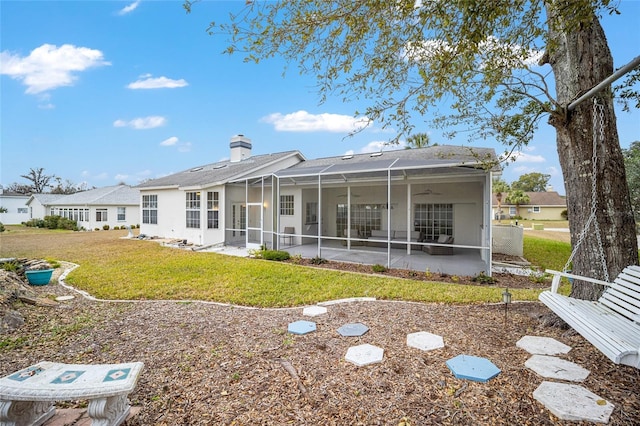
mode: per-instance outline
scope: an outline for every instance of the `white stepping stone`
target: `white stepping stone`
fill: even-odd
[[[70,295],[66,295],[64,296],[60,296],[56,297],[55,301],[68,301],[74,299],[74,296]]]
[[[444,342],[441,336],[426,332],[422,331],[420,332],[412,333],[407,335],[407,345],[410,347],[416,348],[424,351],[428,351],[445,347],[444,346]]]
[[[548,355],[567,354],[572,348],[552,338],[535,336],[523,336],[516,344],[516,346],[532,354]]]
[[[309,307],[305,307],[303,310],[303,315],[313,317],[328,313],[327,312],[327,308],[326,307],[318,306],[313,306]]]
[[[562,420],[579,421],[585,421],[601,423],[608,423],[610,417],[614,409],[614,405],[579,385],[552,382],[544,381],[533,393],[534,398],[542,404],[557,417]]]
[[[534,371],[542,377],[577,382],[583,382],[590,373],[590,371],[572,362],[555,357],[543,355],[534,355],[525,362],[526,367]]]
[[[350,362],[358,366],[363,366],[376,363],[382,363],[384,351],[382,348],[367,344],[357,346],[353,346],[348,349],[345,358],[345,360]]]

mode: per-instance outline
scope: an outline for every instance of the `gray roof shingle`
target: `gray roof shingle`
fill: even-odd
[[[235,180],[245,176],[248,176],[272,163],[289,157],[298,156],[303,160],[304,158],[299,151],[288,151],[279,153],[252,156],[239,162],[223,161],[196,167],[163,177],[155,179],[139,184],[136,188],[142,189],[168,187],[191,187],[210,186],[216,184],[221,184]]]

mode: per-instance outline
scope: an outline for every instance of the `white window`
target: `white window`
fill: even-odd
[[[212,229],[219,229],[219,192],[207,192],[207,228]]]
[[[430,240],[438,239],[440,235],[453,235],[453,204],[414,204],[414,231],[418,231],[426,238]]]
[[[26,208],[19,208],[18,207],[17,212],[22,214],[23,213],[28,213],[28,209]]]
[[[316,202],[307,202],[306,205],[306,209],[305,224],[313,224],[317,223],[317,219],[318,203]]]
[[[104,222],[108,221],[107,214],[107,209],[96,209],[96,222]]]
[[[517,208],[515,207],[509,207],[509,212],[510,216],[516,216],[517,214]]]
[[[541,209],[540,206],[533,206],[532,211],[534,213],[540,213]]]
[[[186,192],[186,228],[200,228],[200,192]]]
[[[292,195],[281,195],[280,198],[280,214],[283,215],[290,216],[294,215],[294,196]]]
[[[158,206],[157,195],[142,195],[142,219],[143,223],[148,224],[157,224],[158,214],[157,210]]]
[[[117,219],[120,223],[121,222],[126,220],[126,207],[117,207]]]

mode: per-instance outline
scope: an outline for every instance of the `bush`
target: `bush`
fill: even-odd
[[[44,228],[44,220],[40,219],[31,219],[28,221],[22,223],[26,226],[29,227]]]
[[[327,263],[326,259],[316,256],[310,260],[310,263],[315,265],[319,265]]]
[[[5,230],[5,228],[3,224],[2,223],[1,221],[0,223],[0,232],[4,232]]]
[[[372,267],[372,271],[376,273],[383,273],[387,271],[387,269],[385,266],[378,264],[374,264]]]
[[[565,220],[568,220],[568,212],[566,208],[565,210],[564,210],[560,213],[561,217]]]
[[[105,230],[105,231],[110,229],[110,226],[108,224],[104,224],[106,225],[103,225],[102,229]]]
[[[493,277],[488,276],[482,271],[477,275],[472,278],[472,282],[477,282],[481,284],[494,284],[498,281]]]
[[[261,252],[261,256],[263,259],[275,261],[284,261],[289,259],[290,258],[290,254],[289,253],[285,251],[275,250],[262,250]]]

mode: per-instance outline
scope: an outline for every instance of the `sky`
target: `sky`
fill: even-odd
[[[0,184],[30,183],[20,176],[39,168],[75,185],[86,184],[88,188],[114,185],[123,182],[131,185],[201,165],[228,159],[230,138],[241,133],[252,140],[253,155],[298,150],[308,159],[376,151],[395,134],[375,123],[352,138],[346,136],[359,123],[353,112],[366,109],[356,101],[345,103],[339,96],[320,103],[315,78],[299,74],[296,66],[275,58],[256,64],[244,63],[241,55],[223,55],[225,39],[207,34],[208,22],[225,20],[230,12],[242,10],[246,1],[202,1],[188,15],[179,1],[0,1]],[[550,184],[563,195],[565,191],[555,145],[555,131],[544,121],[528,146],[520,153],[516,162],[506,166],[501,179],[511,183],[524,173],[538,172],[551,175]],[[640,0],[621,0],[619,8],[621,15],[606,16],[602,21],[617,69],[640,55]],[[640,111],[625,112],[617,108],[618,130],[622,149],[640,138]],[[416,118],[416,131],[427,133],[434,144],[468,145],[467,135],[449,140],[438,130],[431,130],[422,118]],[[505,148],[492,139],[475,141],[471,146],[495,148],[499,155]]]

